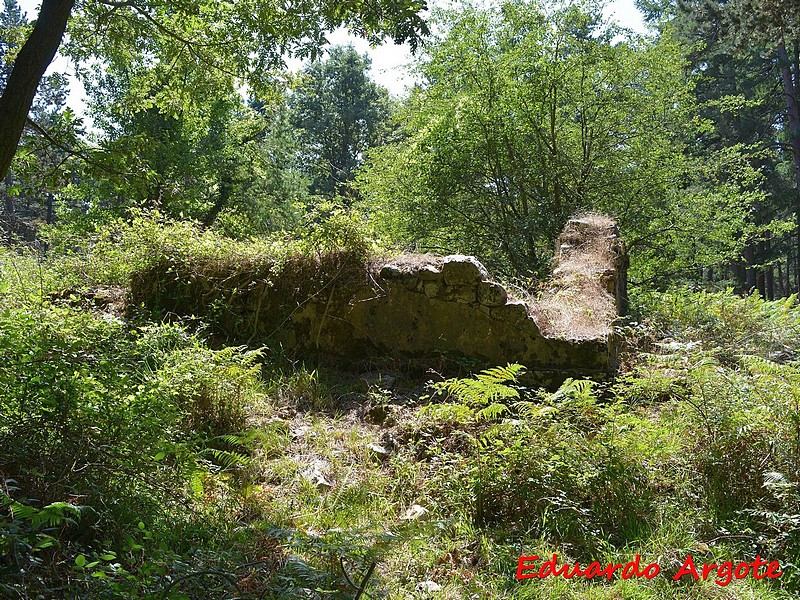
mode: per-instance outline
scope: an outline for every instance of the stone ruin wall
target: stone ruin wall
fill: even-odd
[[[164,262],[133,278],[132,301],[168,315],[194,315],[214,323],[218,335],[231,342],[282,346],[288,352],[314,357],[321,355],[349,361],[376,357],[455,358],[480,367],[519,363],[528,367],[530,380],[545,384],[558,383],[567,377],[603,376],[616,368],[616,339],[608,322],[602,332],[589,339],[544,336],[538,324],[535,305],[530,300],[520,299],[502,285],[491,280],[485,268],[473,257],[457,255],[450,256],[410,255],[366,266],[343,255],[316,261],[300,258],[287,262],[276,275],[267,265],[195,265]],[[616,235],[605,235],[600,242],[614,248],[595,270],[605,289],[617,295],[616,306],[623,307],[619,294],[624,290],[625,259],[608,260],[608,256],[624,257],[624,248]],[[558,253],[579,251],[573,245]]]

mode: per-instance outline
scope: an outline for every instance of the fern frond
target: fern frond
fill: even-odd
[[[556,402],[564,399],[589,400],[593,398],[593,388],[595,384],[592,380],[575,380],[571,378],[567,378],[557,391],[549,397],[550,401]]]
[[[43,526],[52,527],[56,527],[66,523],[74,525],[81,515],[81,507],[76,506],[65,502],[54,502],[40,509],[16,501],[11,504],[11,510],[13,518],[29,522],[35,529]]]
[[[496,367],[484,370],[473,378],[450,379],[435,385],[434,390],[438,392],[444,392],[450,397],[455,397],[459,402],[469,405],[488,405],[500,400],[519,399],[519,391],[510,385],[517,382],[519,375],[524,372],[524,366],[516,364],[510,364],[504,367]]]
[[[498,403],[494,403],[477,412],[477,418],[482,418],[488,420],[494,420],[506,413],[510,412],[508,406]]]
[[[548,418],[559,411],[556,407],[549,405],[543,405],[535,402],[525,401],[515,402],[514,407],[519,416],[527,420],[535,420]]]
[[[199,453],[203,456],[210,456],[215,463],[219,465],[223,469],[227,470],[238,466],[241,467],[246,466],[251,463],[251,459],[243,454],[237,452],[212,448],[208,448]]]
[[[525,369],[524,365],[508,363],[505,367],[495,367],[483,370],[475,377],[480,381],[484,381],[488,383],[503,383],[507,382],[516,383],[520,375],[524,373]]]

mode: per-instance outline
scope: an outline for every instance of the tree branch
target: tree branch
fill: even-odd
[[[128,176],[133,173],[117,171],[96,161],[86,154],[82,150],[78,150],[53,137],[48,131],[31,119],[29,117],[26,122],[26,126],[33,130],[53,146],[73,157],[79,158],[85,162],[102,170],[108,173],[121,176]]]
[[[4,177],[8,171],[14,156],[39,84],[47,68],[52,61],[61,43],[75,0],[42,0],[41,10],[33,30],[17,56],[0,100],[0,177]]]

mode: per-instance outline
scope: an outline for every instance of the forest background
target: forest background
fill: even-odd
[[[289,3],[134,0],[44,0],[34,24],[13,0],[5,0],[0,22],[0,164],[4,250],[0,262],[0,416],[0,593],[13,597],[417,597],[783,597],[796,593],[800,552],[800,395],[798,357],[800,264],[800,22],[790,0],[640,0],[646,34],[609,22],[600,3],[531,3],[515,0],[491,7],[456,4],[431,10],[416,0],[342,3],[308,0]],[[393,364],[361,366],[398,382],[360,385],[360,372],[290,357],[263,339],[246,346],[221,345],[197,319],[171,320],[124,304],[131,277],[161,260],[191,260],[205,265],[347,254],[364,261],[401,252],[463,253],[477,256],[498,279],[536,296],[551,275],[554,241],[570,216],[598,212],[613,216],[630,252],[630,314],[617,324],[626,346],[619,375],[611,382],[569,380],[557,391],[524,387],[513,364],[476,375],[463,364],[457,380]],[[730,585],[642,582],[517,584],[515,557],[534,548],[579,560],[613,560],[643,553],[665,564],[692,551],[719,560],[764,556],[787,566],[779,582],[737,581]],[[395,97],[370,77],[370,59],[349,45],[328,47],[326,34],[340,27],[375,44],[390,39],[413,48],[413,86]],[[43,75],[60,47],[85,89],[86,120],[67,107],[68,79],[59,72]],[[306,61],[298,72],[285,68],[288,58]]]

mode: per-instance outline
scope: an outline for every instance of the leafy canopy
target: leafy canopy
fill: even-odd
[[[360,185],[370,208],[398,240],[425,248],[455,250],[477,254],[501,271],[521,275],[548,269],[552,242],[569,216],[582,210],[598,210],[615,215],[634,251],[635,265],[648,276],[687,267],[705,259],[733,252],[749,204],[755,199],[750,186],[756,174],[734,152],[696,160],[686,151],[706,124],[698,119],[692,83],[683,69],[686,61],[681,45],[666,32],[656,41],[632,37],[604,22],[598,4],[557,7],[513,1],[497,9],[468,9],[439,13],[442,35],[427,48],[428,54],[418,67],[425,83],[414,91],[400,118],[406,138],[372,153]]]
[[[398,43],[407,41],[415,50],[422,35],[427,33],[427,26],[418,13],[426,8],[423,0],[403,0],[391,3],[353,2],[343,3],[326,0],[299,0],[286,3],[274,3],[261,0],[239,0],[235,2],[219,2],[215,0],[193,0],[186,2],[164,2],[160,0],[134,0],[126,2],[96,0],[79,5],[70,23],[67,53],[79,60],[96,60],[94,68],[112,65],[127,68],[137,81],[141,101],[168,111],[180,109],[179,102],[188,102],[201,91],[215,90],[221,77],[245,82],[258,97],[267,97],[274,92],[272,76],[287,55],[317,58],[327,42],[326,33],[342,25],[376,44],[386,36]],[[182,76],[191,73],[193,86],[187,90]]]
[[[314,177],[312,191],[328,196],[344,192],[347,183],[353,179],[356,167],[361,163],[363,152],[380,142],[389,113],[389,92],[371,80],[369,74],[370,60],[367,55],[360,56],[352,46],[339,46],[331,49],[327,60],[311,62],[304,70],[299,84],[290,98],[294,125],[300,129],[305,158]]]

